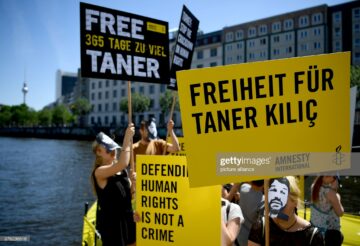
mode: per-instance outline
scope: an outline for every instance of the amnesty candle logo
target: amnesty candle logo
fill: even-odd
[[[341,151],[341,147],[342,148],[340,144],[336,149],[336,153],[334,155],[333,163],[335,163],[335,164],[340,166],[341,165],[345,162],[345,153],[344,155]]]

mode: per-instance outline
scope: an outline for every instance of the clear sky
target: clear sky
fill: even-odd
[[[0,0],[0,104],[17,105],[23,102],[22,86],[25,79],[30,90],[26,97],[26,105],[39,111],[48,104],[55,101],[55,91],[56,71],[60,69],[67,72],[76,72],[80,65],[80,33],[79,0]],[[220,30],[226,26],[230,26],[323,4],[331,6],[350,1],[347,0],[230,0],[95,0],[83,0],[83,2],[123,11],[169,22],[169,29],[178,28],[183,3],[200,21],[200,29],[206,33]]]

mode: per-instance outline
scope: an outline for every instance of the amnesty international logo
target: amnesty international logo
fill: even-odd
[[[335,163],[337,165],[342,165],[343,162],[345,162],[345,153],[344,155],[341,151],[341,145],[339,145],[336,149],[336,153],[332,156],[334,156],[333,163]]]

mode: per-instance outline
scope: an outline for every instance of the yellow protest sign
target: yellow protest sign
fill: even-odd
[[[136,187],[136,208],[141,217],[141,222],[137,223],[136,237],[138,245],[145,245],[149,246],[158,245],[211,245],[216,246],[220,245],[220,198],[221,186],[217,186],[194,188],[190,188],[187,172],[186,156],[167,156],[145,155],[138,155],[136,170],[137,174]]]
[[[350,159],[348,154],[350,150],[349,113],[350,52],[284,59],[182,71],[177,73],[179,98],[184,136],[187,140],[186,152],[189,171],[190,184],[192,187],[258,179],[264,176],[274,176],[295,175],[324,171],[344,169],[350,167]]]
[[[170,153],[171,155],[180,156],[184,156],[186,155],[185,148],[185,141],[183,137],[178,137],[179,147],[180,145],[180,150],[176,152]],[[172,143],[171,137],[169,137],[167,141],[168,143]]]

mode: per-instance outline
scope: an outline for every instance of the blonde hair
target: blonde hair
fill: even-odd
[[[298,180],[295,176],[286,176],[286,178],[289,182],[290,189],[289,194],[290,199],[294,202],[296,203],[296,207],[300,206],[302,202],[300,198],[301,194],[301,191],[299,187]]]

